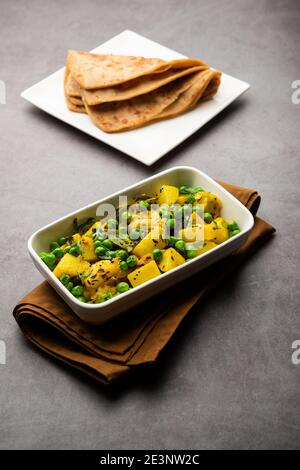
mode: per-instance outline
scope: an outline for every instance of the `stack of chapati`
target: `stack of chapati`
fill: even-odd
[[[216,93],[220,83],[221,73],[210,69],[208,65],[201,60],[189,58],[169,61],[153,58],[99,54],[70,50],[67,59],[64,84],[65,95],[68,107],[72,111],[88,114],[95,125],[105,132],[115,132],[133,129],[154,121],[174,117],[194,107],[199,101],[208,100]]]

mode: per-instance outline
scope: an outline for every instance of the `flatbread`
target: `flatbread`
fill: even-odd
[[[68,54],[67,63],[72,76],[83,89],[93,89],[116,85],[145,74],[160,72],[170,68],[167,62],[160,59],[129,56],[121,56],[105,54],[94,54],[82,51],[77,51],[69,50]]]
[[[81,89],[78,85],[79,92],[79,95],[71,91],[75,88],[73,88],[72,80],[75,84],[76,83],[71,77],[70,72],[68,67],[65,68],[64,85],[64,92],[67,103],[69,109],[74,111],[77,112],[86,112],[84,104],[81,97]]]
[[[70,111],[81,113],[87,114],[86,109],[84,105],[78,105],[74,104],[68,99],[66,99],[67,106]]]
[[[206,101],[211,99],[217,92],[221,82],[221,72],[216,72],[218,73],[214,76],[201,97],[201,102]]]
[[[185,77],[183,77],[147,94],[138,96],[129,100],[120,101],[102,104],[97,106],[89,106],[86,102],[83,95],[83,99],[87,112],[96,126],[106,132],[117,132],[131,129],[139,127],[150,121],[170,105],[186,90],[191,86],[195,73]]]
[[[169,61],[168,63],[171,68],[180,69],[191,67],[200,66],[204,66],[202,67],[208,68],[208,64],[201,60],[196,58],[185,58],[181,59],[177,59]]]
[[[195,74],[192,80],[191,85],[187,90],[180,94],[180,96],[170,105],[161,112],[155,119],[162,119],[171,118],[179,115],[183,113],[189,109],[195,106],[202,98],[207,99],[211,98],[216,92],[220,83],[221,73],[216,71],[209,69],[203,72]]]
[[[82,98],[72,97],[73,96],[68,96],[69,101],[74,104],[78,106],[84,106],[84,104],[82,100]]]
[[[195,106],[198,102],[212,98],[217,91],[220,83],[221,73],[210,69],[206,63],[198,59],[192,59],[188,58],[169,61],[164,61],[160,59],[146,59],[142,57],[120,56],[73,51],[69,50],[64,81],[64,90],[67,106],[70,111],[81,113],[87,113],[96,126],[106,132],[119,132],[140,127],[153,121],[174,117]]]
[[[82,90],[78,83],[75,81],[69,72],[69,68],[65,84],[66,93],[71,97],[76,97],[81,99],[81,96]]]
[[[83,102],[81,96],[80,98],[72,97],[74,96],[69,96],[68,91],[67,85],[70,74],[69,68],[66,66],[64,78],[64,93],[68,109],[71,111],[81,113],[86,113],[86,110]]]
[[[67,66],[70,70],[72,78],[83,88],[87,90],[114,86],[126,82],[135,78],[154,73],[160,73],[171,68],[176,68],[180,69],[198,66],[208,66],[204,62],[199,59],[184,58],[170,61],[166,61],[156,58],[148,58],[132,56],[121,56],[109,54],[93,54],[88,52],[69,50],[67,60]]]
[[[205,65],[201,65],[201,66],[174,69],[173,68],[161,73],[151,74],[140,77],[126,82],[113,87],[109,87],[92,90],[82,90],[83,95],[85,100],[88,105],[92,106],[108,102],[126,100],[150,92],[179,78],[207,68]]]

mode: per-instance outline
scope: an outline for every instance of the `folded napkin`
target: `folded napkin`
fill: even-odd
[[[43,282],[24,297],[14,308],[13,314],[24,335],[33,343],[47,353],[104,383],[109,384],[122,377],[136,366],[155,361],[189,311],[221,282],[227,278],[248,256],[254,252],[256,247],[264,241],[275,231],[272,226],[255,216],[255,224],[246,242],[239,250],[184,282],[137,307],[104,325],[92,326],[81,321],[50,286],[47,282]],[[255,190],[239,187],[219,181],[219,183],[229,191],[238,199],[255,215],[259,207],[260,197]]]

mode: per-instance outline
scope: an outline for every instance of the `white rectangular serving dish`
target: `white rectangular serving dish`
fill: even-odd
[[[205,268],[239,248],[246,240],[254,223],[253,214],[226,190],[204,173],[195,168],[184,166],[178,166],[164,171],[109,196],[63,217],[40,229],[31,236],[28,242],[28,250],[38,270],[78,316],[84,321],[93,324],[101,324],[117,316],[122,312],[131,308],[188,277]],[[79,301],[70,293],[43,262],[38,255],[41,251],[47,251],[50,242],[63,234],[72,234],[73,221],[76,216],[80,221],[88,217],[95,216],[97,206],[104,202],[116,205],[120,195],[127,195],[128,199],[142,192],[150,194],[157,192],[162,183],[178,186],[184,184],[190,186],[201,186],[206,190],[214,193],[220,197],[223,203],[222,216],[228,220],[236,220],[240,228],[241,233],[229,239],[222,244],[207,252],[166,273],[105,302],[100,304],[86,304]]]
[[[242,94],[249,89],[250,84],[224,73],[222,75],[221,84],[217,93],[212,99],[199,105],[192,110],[175,118],[161,121],[136,129],[125,132],[113,133],[106,133],[96,127],[87,115],[69,111],[65,102],[63,83],[65,67],[56,72],[22,92],[21,96],[29,102],[62,121],[127,154],[146,165],[151,165],[160,158],[203,126]],[[130,30],[126,30],[91,51],[95,53],[107,53],[121,55],[134,55],[148,57],[157,57],[165,60],[180,59],[185,56],[146,38]]]

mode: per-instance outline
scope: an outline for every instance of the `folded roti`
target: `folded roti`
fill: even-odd
[[[196,58],[185,58],[181,59],[177,59],[169,61],[168,63],[171,68],[180,69],[191,67],[199,66],[203,66],[204,68],[208,68],[208,64],[201,60]]]
[[[160,72],[169,68],[168,63],[160,59],[129,56],[120,56],[108,54],[94,54],[82,51],[77,51],[69,50],[68,54],[67,63],[72,76],[83,89],[92,89],[116,85],[145,74]]]
[[[216,94],[220,85],[221,81],[221,72],[217,72],[218,75],[216,75],[214,76],[202,95],[201,96],[201,102],[209,100]]]
[[[66,96],[66,101],[68,109],[73,112],[83,113],[86,114],[86,109],[84,105],[79,105],[72,103]]]
[[[68,96],[69,101],[74,104],[76,105],[83,106],[84,106],[84,104],[82,100],[82,98],[72,97],[73,96]]]
[[[212,98],[217,91],[220,84],[221,73],[210,69],[208,65],[201,60],[189,58],[169,61],[164,61],[160,59],[147,59],[140,57],[105,55],[98,55],[85,52],[69,51],[64,80],[64,93],[69,110],[80,113],[87,113],[95,124],[105,132],[117,132],[136,128],[144,125],[152,121],[175,117],[193,107],[199,102]]]
[[[160,88],[149,93],[138,96],[129,100],[119,101],[93,106],[89,106],[86,102],[83,95],[83,99],[87,112],[96,126],[106,132],[117,132],[136,128],[145,124],[153,119],[176,100],[180,95],[190,87],[193,82],[195,74],[191,74],[186,77],[182,77]],[[197,72],[198,74],[206,72]]]
[[[146,75],[123,83],[113,87],[109,87],[92,90],[82,90],[83,95],[85,100],[88,105],[92,106],[108,102],[126,100],[150,92],[163,86],[179,78],[207,68],[206,64],[194,67],[170,69],[164,72],[160,73]]]
[[[74,80],[69,71],[70,70],[66,68],[67,78],[66,76],[65,85],[66,93],[71,97],[81,98],[81,94],[82,90],[78,83]]]
[[[161,119],[171,118],[179,115],[192,108],[201,100],[206,100],[211,98],[216,92],[220,84],[221,73],[210,69],[209,69],[201,73],[196,73],[191,82],[191,86],[186,90],[170,105],[166,108],[158,115],[154,119],[160,120]]]
[[[87,90],[113,86],[126,82],[135,78],[154,73],[160,73],[173,67],[181,69],[200,65],[202,66],[206,65],[202,60],[186,58],[177,60],[167,61],[156,58],[148,58],[132,56],[121,56],[109,54],[93,54],[88,52],[68,50],[67,65],[71,73],[72,78],[83,88]]]

